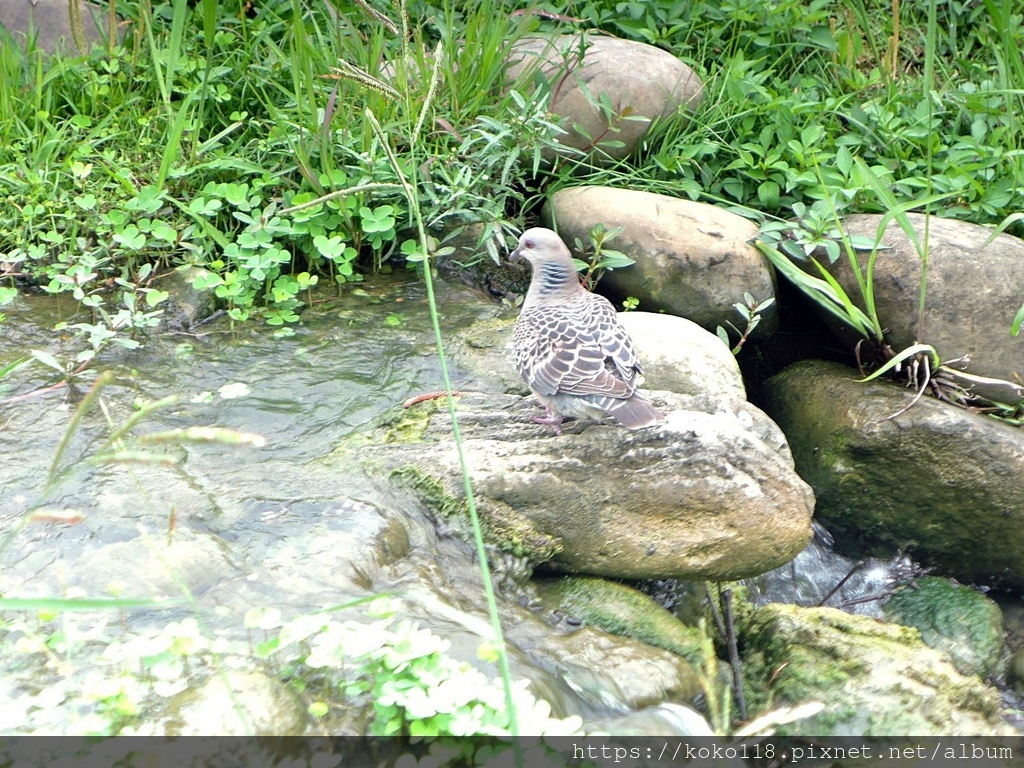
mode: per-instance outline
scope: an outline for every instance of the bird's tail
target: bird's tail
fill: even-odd
[[[615,405],[608,409],[608,413],[629,429],[638,429],[652,425],[663,420],[665,416],[636,393],[627,399],[617,401]]]

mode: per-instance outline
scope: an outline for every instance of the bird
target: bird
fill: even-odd
[[[538,227],[525,230],[510,258],[530,261],[533,277],[514,330],[512,348],[516,367],[535,396],[546,409],[545,417],[533,416],[534,423],[553,425],[555,434],[559,435],[565,417],[600,419],[610,415],[627,428],[634,430],[653,425],[665,417],[636,391],[643,378],[643,370],[630,337],[619,321],[613,305],[604,297],[586,290],[580,283],[570,252],[558,235],[550,229]]]

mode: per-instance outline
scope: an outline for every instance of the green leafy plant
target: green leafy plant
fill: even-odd
[[[590,254],[586,261],[574,257],[573,262],[577,270],[583,273],[582,283],[591,291],[605,271],[629,266],[635,263],[635,260],[616,250],[611,249],[605,246],[623,231],[624,227],[619,227],[609,230],[602,224],[596,224],[588,234],[588,245],[584,245],[579,238],[573,239],[578,253]]]
[[[337,622],[324,613],[299,617],[283,626],[276,641],[265,652],[277,655],[297,642],[309,651],[300,659],[305,668],[330,670],[340,675],[332,682],[348,696],[371,702],[374,713],[371,735],[428,738],[448,736],[510,736],[512,725],[502,680],[491,680],[468,663],[459,663],[446,654],[451,642],[408,620],[396,621],[391,617],[394,607],[386,600],[378,600],[367,609],[371,617],[378,619],[370,623],[355,621]],[[552,717],[549,704],[532,696],[524,679],[512,686],[519,731],[533,735],[579,735],[583,721],[578,717],[562,719]],[[480,651],[493,661],[494,648],[486,645]],[[462,749],[474,749],[473,744],[464,743]]]
[[[385,96],[433,67],[426,55],[432,34],[452,40],[452,55],[441,62],[446,82],[437,132],[418,126],[438,184],[419,190],[431,226],[448,233],[453,225],[483,222],[485,249],[497,258],[523,195],[523,178],[537,171],[541,148],[560,130],[541,105],[516,94],[497,96],[504,78],[503,50],[527,23],[518,19],[498,29],[491,2],[457,14],[448,3],[426,28],[410,31],[415,40],[399,41],[375,15],[354,23],[351,35],[337,35],[328,4],[273,3],[251,18],[214,3],[174,2],[119,8],[134,21],[124,45],[94,50],[73,67],[60,58],[44,79],[27,64],[37,53],[30,47],[24,59],[6,48],[0,61],[0,99],[11,118],[0,125],[0,184],[6,204],[0,208],[0,297],[14,292],[13,277],[93,300],[117,278],[146,289],[168,269],[187,264],[206,268],[197,287],[213,289],[234,322],[260,317],[273,327],[294,323],[311,298],[312,278],[299,287],[286,278],[304,274],[340,282],[359,279],[360,268],[378,269],[393,254],[396,234],[409,223],[409,211],[396,171],[363,113],[364,86],[371,83],[382,98],[370,98],[390,131],[411,129]],[[400,61],[399,48],[409,54],[417,69],[370,74],[384,55]],[[330,70],[339,58],[356,62],[346,71],[362,73],[357,84]],[[473,40],[483,54],[466,52],[454,40]],[[444,178],[461,167],[472,171],[449,184]],[[146,263],[154,270],[141,286],[137,277]],[[86,338],[95,355],[103,333]],[[114,331],[105,317],[84,321]],[[407,158],[395,156],[402,174],[409,171]]]
[[[811,217],[791,222],[773,221],[762,224],[755,244],[765,254],[776,270],[831,314],[864,338],[882,343],[883,329],[870,308],[867,313],[856,304],[826,268],[817,261],[814,254],[821,248],[832,262],[837,260],[844,244],[853,261],[857,261],[857,251],[877,253],[877,243],[873,240],[846,237],[835,217],[825,222],[827,204],[822,201],[810,209],[801,209]],[[864,282],[862,289],[869,304],[872,286]],[[804,264],[814,269],[805,271],[799,264]]]
[[[733,305],[744,321],[744,326],[742,330],[727,321],[727,325],[738,337],[737,343],[732,344],[729,333],[724,326],[716,327],[716,333],[720,340],[729,347],[733,355],[737,355],[744,346],[750,335],[759,324],[762,317],[761,313],[774,304],[775,298],[769,298],[758,303],[750,293],[745,292],[743,303],[738,302]]]
[[[372,702],[374,713],[371,735],[424,737],[455,736],[510,735],[512,726],[502,680],[489,680],[472,666],[458,662],[445,653],[452,643],[409,621],[395,621],[392,615],[396,605],[382,598],[371,603],[367,609],[374,622],[334,622],[328,613],[305,614],[284,625],[275,641],[263,646],[266,654],[279,654],[297,643],[304,649],[300,664],[312,670],[331,670],[336,676],[331,683],[344,691],[346,696]],[[579,717],[561,719],[552,717],[550,705],[529,693],[527,680],[514,683],[512,692],[519,731],[536,735],[580,734],[583,723]],[[494,660],[494,647],[485,645],[479,650],[490,660]],[[468,741],[462,749],[475,749]]]
[[[538,88],[528,98],[512,88],[501,110],[478,116],[463,134],[450,127],[450,136],[458,143],[435,155],[424,167],[419,193],[430,231],[448,230],[448,237],[454,237],[471,225],[479,228],[478,243],[494,263],[499,263],[507,237],[518,229],[508,212],[527,205],[524,189],[526,180],[538,177],[546,153],[564,155],[571,153],[556,141],[565,132],[549,112],[547,95]]]
[[[61,598],[0,598],[0,608],[5,614],[0,624],[0,642],[28,668],[57,667],[63,678],[37,696],[29,692],[11,697],[5,710],[5,728],[10,732],[43,732],[88,735],[114,735],[136,723],[146,703],[154,697],[170,697],[187,686],[186,657],[207,647],[195,620],[187,618],[119,641],[107,629],[109,613],[137,610],[163,610],[181,601],[134,599],[111,597],[93,598],[71,595]],[[84,673],[69,661],[88,648],[103,668]],[[73,619],[74,614],[82,614],[82,620]]]

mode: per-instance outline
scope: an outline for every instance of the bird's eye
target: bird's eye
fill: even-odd
[[[534,248],[534,243],[529,240],[524,243],[524,247],[527,249],[531,249]]]

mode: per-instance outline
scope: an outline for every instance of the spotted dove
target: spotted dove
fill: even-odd
[[[513,349],[516,366],[535,396],[546,408],[546,417],[533,417],[534,422],[553,425],[556,434],[561,434],[560,425],[565,417],[586,417],[598,419],[610,414],[629,429],[640,429],[665,418],[636,392],[643,372],[630,338],[619,322],[616,311],[608,300],[582,288],[569,251],[556,233],[543,227],[525,231],[511,257],[528,259],[532,267],[532,280],[515,327]]]

